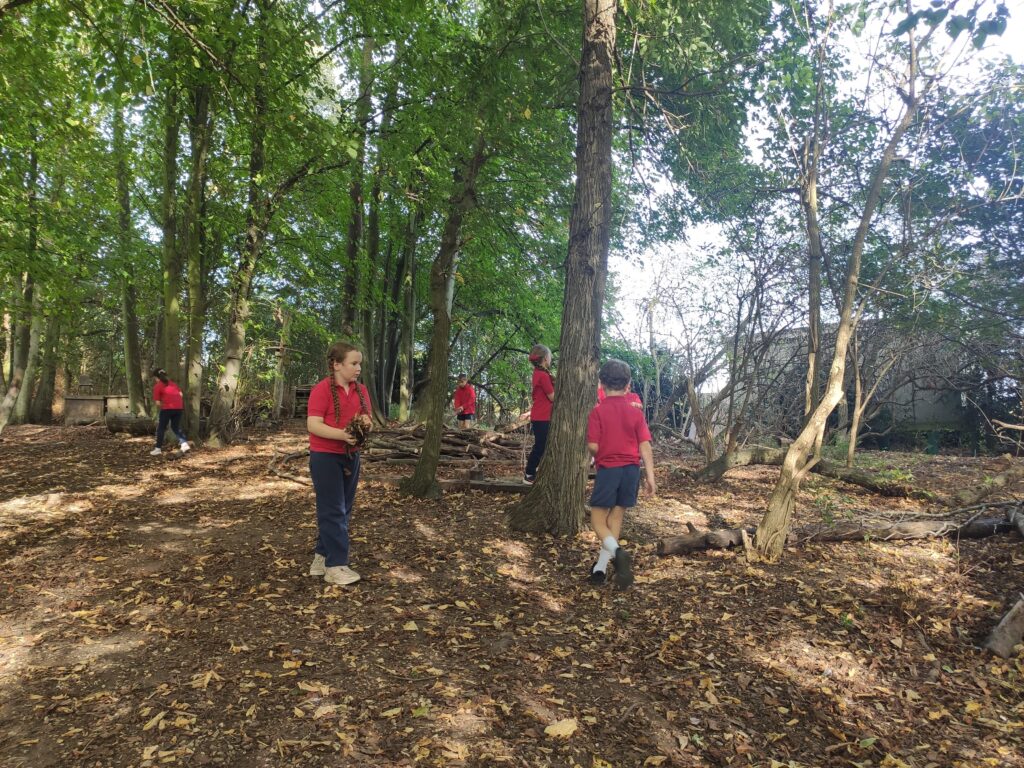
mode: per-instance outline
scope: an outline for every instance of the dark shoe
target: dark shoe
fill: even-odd
[[[615,584],[618,589],[627,589],[632,585],[634,578],[632,572],[631,556],[624,548],[618,547],[615,552],[614,559],[615,570],[614,579]]]
[[[593,585],[604,585],[606,581],[606,573],[603,571],[592,570],[589,575],[589,583]]]
[[[536,475],[524,475],[523,479],[523,483],[529,485],[533,485],[536,479]]]

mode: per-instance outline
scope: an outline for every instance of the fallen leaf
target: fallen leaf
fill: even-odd
[[[552,737],[560,737],[567,738],[573,734],[578,729],[578,724],[575,718],[568,718],[556,722],[548,726],[544,730],[545,734]]]

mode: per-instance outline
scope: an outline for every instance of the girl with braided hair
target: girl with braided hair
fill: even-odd
[[[328,350],[328,376],[312,388],[308,401],[307,420],[310,450],[310,470],[316,497],[318,534],[313,561],[309,569],[309,575],[323,577],[327,583],[345,586],[359,581],[361,576],[349,567],[349,523],[360,472],[360,447],[372,425],[368,392],[357,380],[361,372],[362,354],[354,345],[338,341]]]
[[[552,354],[550,349],[542,344],[537,344],[532,347],[528,358],[534,368],[531,386],[532,390],[531,427],[534,437],[534,444],[527,460],[524,475],[524,483],[531,484],[535,481],[537,471],[545,452],[554,398],[554,381],[551,375]]]

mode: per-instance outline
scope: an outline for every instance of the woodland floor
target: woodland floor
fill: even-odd
[[[659,498],[642,500],[623,529],[635,554],[637,584],[625,593],[584,581],[596,547],[590,533],[574,539],[511,535],[501,516],[511,497],[456,491],[440,502],[409,501],[376,479],[385,469],[365,470],[353,518],[353,565],[365,578],[353,588],[335,588],[306,575],[315,529],[311,488],[267,474],[272,446],[294,451],[305,444],[300,424],[257,434],[227,450],[149,457],[150,440],[111,435],[101,428],[15,427],[3,431],[0,452],[0,766],[140,766],[169,764],[251,766],[751,766],[1024,766],[1024,653],[1006,662],[976,648],[1024,588],[1024,546],[1016,533],[975,541],[815,544],[788,550],[782,564],[749,566],[741,553],[722,551],[658,559],[653,548],[659,537],[682,532],[687,521],[701,527],[756,523],[777,468],[735,469],[716,487],[694,485],[680,468],[698,466],[696,457],[659,456]],[[926,511],[921,503],[884,499],[813,475],[802,490],[796,524],[891,511],[904,516]],[[870,453],[862,458],[873,468],[910,472],[922,487],[942,491],[981,481],[997,460]]]

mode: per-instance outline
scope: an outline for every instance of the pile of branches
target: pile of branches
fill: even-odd
[[[445,430],[442,436],[438,466],[479,468],[483,462],[520,466],[524,461],[528,438],[524,431]],[[422,425],[409,428],[378,428],[371,432],[361,451],[362,463],[393,465],[415,464],[419,459],[426,428]],[[309,482],[308,477],[300,477],[287,471],[284,466],[290,461],[308,456],[308,448],[284,454],[276,449],[268,468],[275,475],[305,483]]]
[[[442,435],[439,461],[440,465],[477,465],[481,461],[520,463],[523,459],[526,435],[522,433],[470,430],[446,430]],[[426,430],[423,424],[412,428],[398,429],[375,429],[361,451],[362,462],[394,464],[415,464],[418,460]]]

